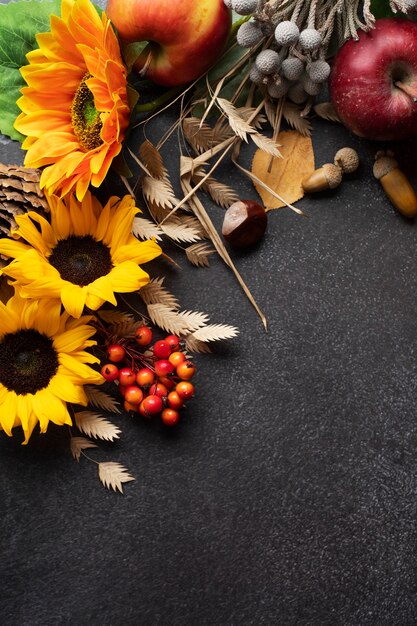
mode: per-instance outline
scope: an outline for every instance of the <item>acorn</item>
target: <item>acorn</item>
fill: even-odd
[[[323,166],[316,170],[309,176],[302,180],[302,187],[305,192],[312,193],[322,191],[328,189],[333,189],[340,185],[342,178],[342,170],[339,166],[329,163],[323,164]]]
[[[413,218],[417,216],[417,197],[411,184],[405,175],[399,168],[398,164],[391,151],[381,151],[376,154],[373,169],[373,174],[380,182],[389,199],[396,209],[403,215],[409,218]]]
[[[338,150],[334,158],[334,164],[341,168],[343,173],[352,173],[358,169],[359,165],[359,157],[356,151],[353,148],[345,147]]]
[[[225,239],[232,247],[239,248],[243,248],[252,246],[259,242],[265,233],[267,225],[267,214],[263,206],[257,202],[252,200],[238,200],[231,205],[226,211],[222,227],[222,234]]]

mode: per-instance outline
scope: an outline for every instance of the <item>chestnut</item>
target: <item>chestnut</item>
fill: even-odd
[[[241,248],[249,247],[257,243],[264,235],[267,225],[267,214],[263,206],[257,202],[252,200],[240,200],[233,203],[226,211],[222,227],[222,234],[225,239],[232,247]]]

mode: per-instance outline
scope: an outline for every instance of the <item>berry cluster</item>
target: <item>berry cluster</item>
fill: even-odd
[[[147,418],[151,418],[159,414],[164,424],[172,426],[178,423],[180,416],[179,411],[187,400],[194,396],[194,386],[190,381],[195,372],[195,365],[181,349],[180,339],[175,335],[168,335],[164,339],[155,341],[151,346],[153,338],[152,330],[148,326],[144,325],[136,329],[134,341],[121,339],[118,343],[113,343],[107,347],[108,362],[101,367],[101,373],[108,382],[117,382],[119,393],[124,397],[124,407],[126,411],[138,413]],[[145,347],[146,351],[142,353],[140,349]]]

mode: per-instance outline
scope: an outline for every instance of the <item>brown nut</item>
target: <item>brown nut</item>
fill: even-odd
[[[377,152],[376,159],[373,169],[374,176],[379,180],[390,201],[401,214],[409,218],[413,218],[417,216],[417,197],[411,184],[405,175],[399,168],[397,162],[391,153]]]
[[[222,234],[226,241],[232,246],[236,248],[242,248],[249,247],[257,243],[264,235],[267,225],[267,215],[263,206],[256,201],[248,200],[239,200],[231,205],[226,211],[222,227]]]
[[[341,168],[333,164],[328,163],[316,170],[309,176],[302,180],[302,187],[305,192],[312,193],[335,188],[342,182],[342,172]]]

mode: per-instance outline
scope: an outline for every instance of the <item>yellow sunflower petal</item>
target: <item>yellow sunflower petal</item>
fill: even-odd
[[[67,377],[59,373],[59,370],[49,383],[48,390],[58,398],[67,402],[78,404],[84,402],[85,395],[81,386],[75,384]]]
[[[70,329],[54,337],[54,347],[59,352],[63,352],[70,353],[75,350],[79,349],[79,347],[85,344],[86,340],[90,338],[95,333],[95,329],[93,327],[86,325],[82,325],[72,329]],[[89,345],[94,345],[94,341]]]
[[[9,391],[5,397],[3,397],[0,406],[0,423],[2,428],[8,436],[12,436],[12,429],[15,425],[17,414],[17,396],[15,392]]]
[[[86,288],[74,285],[66,281],[65,285],[61,291],[61,301],[66,311],[75,318],[79,318],[83,311],[85,305],[87,294]]]

